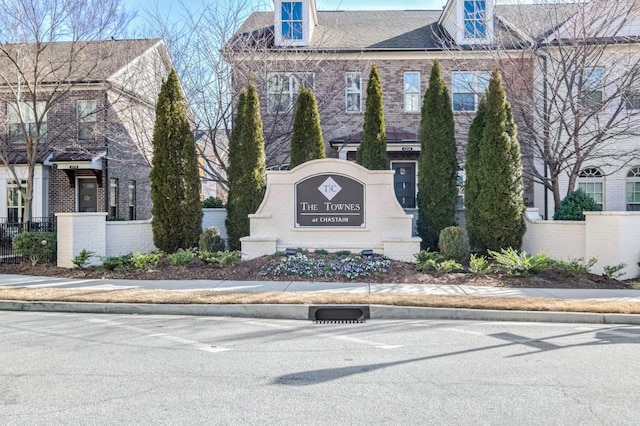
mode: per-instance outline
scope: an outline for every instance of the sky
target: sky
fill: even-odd
[[[441,9],[447,0],[344,0],[316,0],[317,10],[387,10],[396,9],[400,10],[419,9]],[[161,10],[167,10],[174,9],[178,6],[177,3],[183,4],[191,8],[195,9],[199,7],[204,3],[213,2],[224,2],[227,0],[125,0],[129,7],[136,9],[143,9],[158,4]],[[273,7],[273,0],[262,0],[255,3],[262,3],[262,10],[267,10]]]

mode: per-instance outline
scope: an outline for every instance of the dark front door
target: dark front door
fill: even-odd
[[[394,185],[396,197],[403,208],[415,208],[416,204],[415,198],[416,192],[416,176],[415,171],[416,163],[410,162],[395,162],[391,164],[395,173],[394,176]]]
[[[93,178],[78,178],[78,212],[97,212],[97,179]]]

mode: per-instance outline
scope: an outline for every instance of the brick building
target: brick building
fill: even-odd
[[[6,54],[0,57],[0,70],[5,84],[0,83],[0,98],[4,101],[0,111],[5,126],[0,133],[0,156],[4,163],[0,168],[0,214],[8,222],[20,222],[25,215],[24,198],[17,181],[25,185],[28,176],[25,139],[40,137],[40,148],[35,166],[31,218],[46,218],[60,212],[107,212],[109,217],[128,219],[149,219],[151,215],[150,184],[149,180],[151,145],[155,115],[155,104],[162,81],[168,75],[171,63],[165,46],[161,39],[136,39],[79,43],[55,42],[38,52],[34,45],[4,46]],[[27,57],[32,66],[44,70],[31,81],[13,81],[5,77],[16,74],[17,66],[10,64],[11,55]],[[27,85],[18,99],[16,88]]]
[[[260,93],[268,166],[276,167],[288,161],[288,150],[295,97],[301,83],[313,87],[318,101],[325,143],[330,156],[353,160],[362,135],[367,80],[372,63],[377,65],[382,83],[389,159],[396,174],[396,194],[401,205],[408,209],[414,208],[417,189],[417,165],[420,155],[419,131],[422,101],[434,60],[439,60],[444,80],[449,85],[455,119],[461,182],[464,178],[464,154],[469,126],[474,117],[480,96],[485,90],[491,70],[497,68],[501,70],[508,99],[514,108],[525,167],[525,204],[538,207],[547,217],[553,212],[554,204],[549,189],[537,182],[546,178],[547,171],[537,157],[541,151],[543,111],[552,111],[547,93],[554,90],[552,72],[544,68],[564,41],[568,45],[576,41],[575,34],[564,34],[577,20],[578,4],[495,4],[490,0],[449,0],[441,10],[381,11],[317,11],[314,0],[289,1],[274,0],[274,12],[255,12],[242,24],[225,53],[234,70],[234,83],[239,90],[253,77]],[[590,160],[581,165],[580,179],[571,183],[563,173],[557,183],[565,192],[568,185],[579,185],[601,200],[603,209],[631,210],[640,205],[640,167],[605,168],[606,160],[596,164]],[[572,76],[580,81],[579,95],[594,94],[602,87],[589,88],[585,69],[598,70],[601,64],[573,63]],[[603,136],[614,141],[626,136],[625,160],[638,167],[640,160],[629,159],[640,142],[631,128],[627,133],[604,132]],[[617,32],[602,44],[608,49],[621,43]],[[637,38],[622,41],[637,55]],[[621,156],[605,149],[604,142],[599,148],[615,159]],[[571,136],[559,135],[558,144]],[[625,204],[625,196],[638,202]],[[633,178],[624,177],[634,171]],[[554,128],[544,134],[554,134]]]

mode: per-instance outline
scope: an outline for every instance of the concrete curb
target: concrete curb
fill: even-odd
[[[184,304],[147,304],[47,302],[0,301],[0,310],[19,311],[120,314],[221,316],[233,317],[309,320],[309,304],[244,304],[222,305]],[[370,319],[426,319],[455,320],[536,322],[611,324],[625,324],[640,325],[640,315],[626,314],[611,314],[567,312],[487,310],[391,306],[383,305],[370,305]]]

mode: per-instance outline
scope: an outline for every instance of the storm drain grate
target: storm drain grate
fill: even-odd
[[[309,319],[315,320],[317,324],[335,324],[358,323],[363,323],[365,320],[370,318],[369,306],[358,306],[350,305],[344,306],[329,305],[325,306],[309,306]]]

